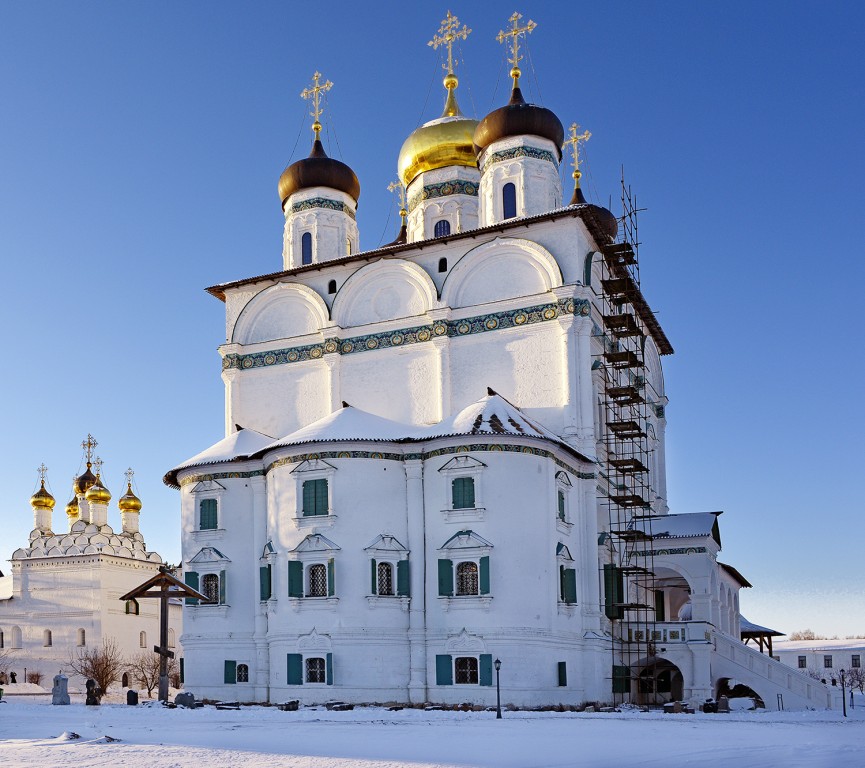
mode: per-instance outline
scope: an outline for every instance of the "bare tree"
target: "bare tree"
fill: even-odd
[[[143,650],[131,658],[127,664],[127,670],[132,680],[147,690],[148,697],[152,697],[152,691],[158,687],[160,674],[160,655],[154,652]],[[167,660],[167,671],[169,678],[179,677],[179,669],[176,659],[171,658]]]
[[[847,684],[851,690],[856,688],[860,689],[860,693],[865,693],[865,669],[861,668],[850,668],[846,673],[846,680]]]
[[[795,631],[789,634],[788,638],[790,641],[807,640],[822,640],[827,639],[825,636],[819,635],[810,629],[808,629]]]
[[[41,685],[44,676],[41,671],[32,671],[27,673],[27,678],[26,682],[38,685]]]
[[[5,648],[0,648],[0,679],[5,683],[8,679],[10,669],[14,660],[13,656],[15,649],[3,647]]]
[[[70,659],[69,665],[73,672],[85,678],[92,678],[103,692],[107,693],[111,684],[117,681],[125,665],[119,646],[113,638],[104,638],[100,647],[89,647],[79,649],[76,655]]]

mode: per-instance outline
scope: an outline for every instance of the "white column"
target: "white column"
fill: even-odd
[[[581,607],[583,630],[600,630],[601,626],[599,560],[596,483],[597,479],[578,479],[580,495],[579,523],[581,527],[581,537],[583,545],[581,555],[583,563],[580,569],[581,577]]]
[[[564,436],[566,441],[586,456],[593,457],[596,451],[594,432],[594,388],[591,368],[592,364],[591,347],[592,322],[590,317],[566,315],[559,318],[563,331],[563,341],[566,364],[563,372],[566,377],[565,388],[565,397]]]
[[[409,699],[411,703],[422,703],[427,701],[427,672],[425,595],[426,575],[424,487],[423,476],[423,462],[419,460],[407,460],[405,464],[407,487],[407,522],[409,557],[410,591],[409,628],[410,660]]]
[[[438,416],[438,420],[444,419],[451,415],[452,402],[451,401],[451,383],[450,360],[450,339],[446,336],[434,337],[432,343],[437,352],[439,373],[440,391],[439,401],[440,407]]]
[[[256,476],[249,479],[252,496],[253,553],[256,555],[250,560],[255,571],[252,575],[253,591],[252,599],[255,608],[253,640],[256,650],[254,681],[255,687],[254,700],[269,702],[269,651],[267,635],[268,628],[267,603],[260,600],[260,584],[258,568],[266,562],[261,559],[267,536],[267,514],[266,481],[265,476]]]
[[[332,414],[342,407],[340,366],[341,360],[339,354],[329,354],[324,360],[327,367],[328,373],[330,400],[329,407]]]
[[[237,417],[235,404],[239,398],[240,378],[240,370],[236,368],[222,370],[222,377],[225,387],[225,437],[229,436],[235,431],[234,426],[237,421]]]

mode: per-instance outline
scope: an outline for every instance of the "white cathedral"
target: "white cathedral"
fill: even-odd
[[[187,582],[210,598],[184,607],[185,686],[199,696],[247,701],[457,703],[494,704],[499,673],[502,702],[522,706],[592,702],[700,701],[743,685],[773,708],[780,692],[787,708],[833,706],[829,689],[741,642],[738,591],[750,585],[734,567],[720,563],[719,513],[669,514],[665,484],[666,398],[660,357],[673,351],[634,278],[632,250],[610,210],[587,203],[579,186],[579,140],[575,125],[567,143],[561,120],[550,110],[524,101],[519,85],[519,46],[535,25],[514,15],[498,39],[510,44],[513,86],[509,102],[476,122],[458,108],[451,45],[469,32],[449,13],[432,45],[447,47],[445,113],[412,132],[399,152],[398,171],[404,194],[403,226],[396,242],[358,253],[358,179],[347,165],[327,156],[319,138],[320,95],[331,85],[316,73],[311,89],[315,137],[310,155],[284,169],[278,188],[285,220],[282,270],[209,288],[226,306],[226,341],[220,348],[225,394],[225,439],[166,473],[166,483],[181,490],[183,565]],[[575,193],[564,203],[559,176],[564,145],[574,152]]]

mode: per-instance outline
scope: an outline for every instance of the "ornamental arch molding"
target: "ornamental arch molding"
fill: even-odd
[[[452,308],[466,307],[525,296],[546,293],[562,285],[561,270],[550,252],[537,243],[522,238],[497,238],[467,252],[451,269],[442,291],[442,303]]]
[[[251,344],[304,335],[319,331],[328,324],[328,312],[326,304],[318,293],[306,286],[296,283],[281,282],[260,292],[249,301],[241,312],[235,324],[232,336],[232,342],[242,344]]]
[[[332,318],[340,328],[347,328],[401,318],[423,315],[436,305],[437,295],[435,285],[425,270],[413,263],[400,259],[390,259],[374,262],[363,267],[349,277],[337,294],[334,301]]]

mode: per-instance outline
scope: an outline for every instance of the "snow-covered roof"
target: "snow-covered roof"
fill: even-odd
[[[777,641],[773,644],[776,652],[786,650],[791,651],[798,650],[802,651],[807,650],[819,651],[826,650],[865,650],[865,638],[845,638],[843,639],[836,638],[832,639],[815,639],[790,641],[792,640]]]
[[[177,473],[184,469],[196,466],[220,463],[244,459],[273,442],[273,437],[256,431],[238,426],[235,432],[187,460],[176,466],[165,475],[164,480],[169,485],[176,486]]]
[[[717,520],[721,512],[706,512],[663,515],[644,520],[634,521],[633,528],[651,534],[655,539],[662,538],[695,538],[712,536],[720,546],[720,537]]]
[[[759,635],[766,636],[783,636],[783,633],[777,631],[748,621],[745,617],[740,615],[740,633],[744,636],[755,636]]]
[[[413,438],[419,432],[419,428],[388,419],[359,409],[344,403],[342,408],[317,421],[278,440],[271,442],[257,450],[262,453],[275,448],[314,442],[325,442],[358,440],[365,441],[399,441]]]
[[[98,525],[79,520],[72,525],[68,533],[55,534],[51,532],[37,535],[35,530],[31,537],[29,546],[17,549],[13,552],[12,560],[20,560],[76,556],[100,554],[145,561],[159,564],[163,562],[158,553],[147,550],[143,537],[140,532],[131,533],[124,531],[116,533],[109,524]]]

